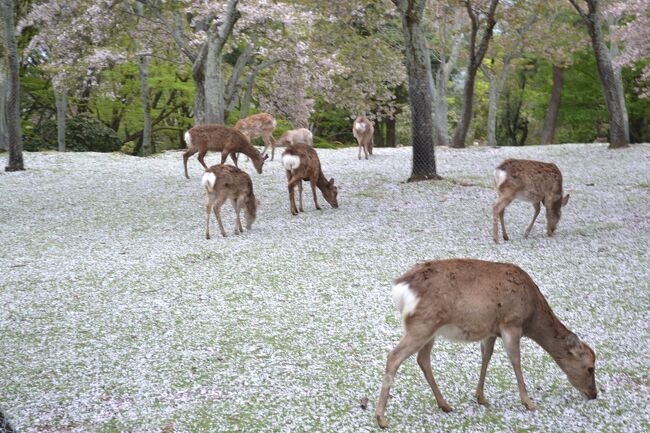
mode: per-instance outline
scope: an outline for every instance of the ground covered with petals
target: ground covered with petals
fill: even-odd
[[[325,175],[338,183],[340,209],[333,209],[319,196],[323,211],[315,211],[308,185],[305,189],[305,213],[290,216],[285,174],[278,159],[265,165],[263,175],[255,173],[250,163],[240,164],[251,175],[261,205],[253,230],[235,237],[231,204],[224,205],[224,223],[229,236],[222,239],[212,218],[212,240],[204,240],[204,192],[199,184],[202,171],[196,159],[190,160],[191,180],[184,179],[179,151],[148,158],[88,153],[26,153],[27,172],[0,174],[0,306],[0,408],[19,433],[50,432],[376,431],[374,410],[387,354],[403,334],[390,297],[391,281],[419,261],[456,256],[517,263],[532,276],[561,320],[596,350],[599,400],[584,402],[549,356],[528,339],[522,345],[522,368],[537,411],[528,413],[520,403],[513,371],[499,342],[488,372],[485,394],[490,407],[477,406],[473,396],[480,368],[480,345],[436,341],[432,356],[433,370],[441,390],[455,410],[447,415],[439,410],[414,358],[405,361],[396,378],[387,412],[392,431],[486,431],[637,432],[650,430],[650,286],[650,145],[637,145],[625,150],[608,150],[601,144],[574,144],[544,147],[436,149],[440,181],[405,183],[410,173],[411,148],[377,149],[369,161],[356,160],[356,149],[319,150]],[[522,235],[534,211],[529,203],[516,202],[505,211],[511,241],[496,246],[491,239],[491,205],[496,197],[491,173],[501,160],[514,157],[556,162],[563,172],[565,190],[572,195],[553,239],[546,237],[543,211],[528,240]],[[369,399],[368,410],[359,406],[363,398]]]

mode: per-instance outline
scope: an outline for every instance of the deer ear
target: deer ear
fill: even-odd
[[[565,206],[568,202],[569,198],[569,194],[565,195],[562,199],[562,206]]]
[[[269,156],[268,154],[265,154],[263,158],[263,161],[267,160]]]
[[[332,178],[329,180],[329,184],[332,185],[334,184],[334,178]]]

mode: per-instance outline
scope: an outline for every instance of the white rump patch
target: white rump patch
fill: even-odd
[[[216,176],[213,172],[208,172],[203,175],[201,184],[210,192],[212,192],[216,181]]]
[[[355,129],[361,132],[365,131],[366,127],[367,126],[363,123],[359,122],[355,122]]]
[[[499,169],[495,169],[494,174],[495,182],[497,187],[499,187],[506,180],[507,176],[507,172],[503,170]]]
[[[189,131],[189,130],[185,132],[184,137],[186,144],[188,148],[192,146],[191,141],[191,135]]]
[[[296,169],[300,166],[300,158],[297,156],[289,154],[284,154],[282,157],[282,162],[285,169],[289,171],[292,171]]]
[[[395,306],[400,313],[403,319],[414,312],[417,306],[419,299],[406,283],[399,283],[394,285],[393,284],[392,292],[393,302]]]

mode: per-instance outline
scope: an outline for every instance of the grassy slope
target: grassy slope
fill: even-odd
[[[204,194],[200,187],[200,167],[194,158],[190,163],[192,180],[183,179],[180,153],[144,159],[114,154],[27,153],[28,172],[0,175],[0,223],[4,248],[0,249],[0,407],[19,432],[218,431],[375,431],[373,411],[387,353],[402,335],[390,298],[390,282],[419,260],[465,256],[518,263],[533,276],[561,320],[595,348],[601,398],[585,404],[547,354],[528,340],[521,349],[524,373],[538,410],[527,414],[519,402],[514,375],[499,343],[487,376],[486,395],[493,405],[483,409],[472,401],[480,366],[479,346],[437,341],[433,355],[434,373],[454,413],[440,413],[414,359],[407,361],[398,374],[387,412],[394,431],[646,431],[650,428],[649,335],[650,145],[638,145],[629,150],[609,151],[601,144],[491,149],[437,150],[437,159],[444,181],[404,184],[410,170],[410,149],[377,149],[371,161],[356,161],[356,149],[319,150],[325,173],[340,183],[339,208],[315,212],[307,186],[304,213],[294,218],[289,214],[285,175],[278,160],[268,163],[263,175],[251,174],[262,207],[251,233],[204,241]],[[505,211],[511,242],[497,246],[491,240],[492,169],[507,156],[554,161],[562,168],[571,199],[554,238],[545,237],[543,213],[528,240],[521,237],[533,211],[529,204],[518,202]],[[224,222],[229,233],[234,229],[232,212],[226,204]],[[371,400],[367,412],[357,404],[363,396]]]

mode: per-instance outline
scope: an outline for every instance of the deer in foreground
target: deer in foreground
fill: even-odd
[[[300,143],[288,147],[282,154],[282,163],[286,171],[288,181],[288,185],[291,214],[297,215],[298,211],[303,212],[302,199],[302,180],[309,181],[311,186],[314,201],[316,209],[321,210],[317,200],[316,187],[320,189],[326,201],[334,208],[338,208],[337,196],[338,190],[334,183],[333,177],[328,181],[323,174],[319,158],[317,152],[307,144]],[[296,185],[298,185],[299,193],[299,205],[298,209],[296,208],[294,191]]]
[[[402,317],[405,333],[396,347],[389,353],[379,399],[376,408],[376,418],[380,427],[386,427],[385,410],[390,388],[396,373],[402,362],[417,352],[417,362],[432,390],[438,406],[445,412],[453,410],[443,397],[434,379],[431,367],[430,355],[436,336],[464,342],[481,342],[482,362],[476,397],[479,404],[486,405],[483,389],[487,368],[492,354],[496,338],[500,336],[515,373],[521,401],[528,410],[534,410],[534,405],[528,395],[520,364],[520,339],[524,336],[531,338],[549,354],[566,374],[570,383],[588,399],[594,399],[598,396],[595,381],[595,355],[592,349],[564,326],[552,311],[545,298],[527,273],[513,264],[489,262],[470,259],[450,259],[420,263],[394,281],[392,292],[393,300]]]
[[[187,166],[187,162],[189,157],[198,152],[198,159],[202,166],[206,169],[208,168],[204,161],[204,158],[208,150],[213,151],[221,151],[221,164],[224,164],[229,155],[237,167],[237,153],[242,153],[248,156],[252,161],[255,168],[260,175],[264,162],[268,156],[263,157],[255,147],[250,143],[249,139],[238,130],[221,125],[211,124],[194,126],[185,133],[185,139],[188,148],[183,155],[185,175],[189,180]]]
[[[372,122],[363,116],[359,116],[354,122],[353,127],[353,135],[356,139],[359,145],[358,159],[361,159],[362,149],[367,160],[368,158],[368,154],[372,155],[373,146],[374,128]]]
[[[210,239],[209,228],[210,212],[214,211],[223,238],[227,236],[221,219],[221,207],[227,199],[231,199],[236,215],[235,234],[239,235],[243,230],[240,218],[240,212],[243,207],[246,220],[246,227],[249,231],[254,221],[255,221],[257,209],[259,202],[255,197],[253,190],[253,185],[250,176],[246,173],[238,168],[230,165],[221,164],[215,165],[207,169],[202,178],[202,184],[207,193],[206,218],[206,239]]]
[[[494,174],[496,186],[499,195],[493,206],[493,236],[494,242],[498,243],[498,225],[497,218],[500,218],[504,241],[509,239],[505,229],[504,216],[505,208],[515,199],[525,200],[533,204],[534,210],[534,215],[532,220],[525,232],[524,237],[527,238],[540,211],[540,203],[544,204],[546,210],[547,226],[547,235],[552,236],[561,217],[562,207],[566,205],[569,199],[569,195],[563,196],[562,175],[559,169],[555,164],[529,160],[508,159],[504,161],[495,169]]]
[[[301,143],[313,146],[313,135],[309,129],[303,128],[298,128],[300,129],[289,130],[284,133],[277,141],[277,145],[284,146],[290,146],[294,144]]]
[[[266,154],[268,148],[271,147],[272,151],[271,161],[273,160],[276,143],[273,138],[272,134],[276,126],[276,122],[273,116],[267,113],[258,113],[237,121],[234,128],[240,131],[248,137],[250,141],[258,137],[262,137],[265,146],[261,154]]]

